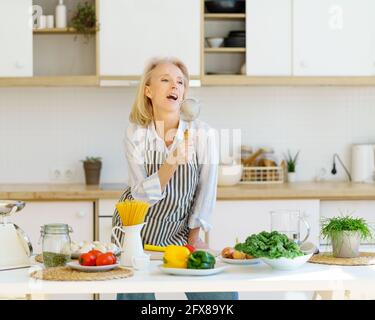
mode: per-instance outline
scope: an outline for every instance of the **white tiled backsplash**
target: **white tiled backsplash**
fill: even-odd
[[[135,88],[0,88],[0,183],[84,182],[82,165],[79,161],[87,155],[103,157],[102,182],[124,182],[127,178],[127,171],[122,141],[125,129],[128,123],[128,116],[135,94]],[[299,181],[313,180],[322,167],[328,171],[327,179],[344,180],[346,175],[338,164],[338,175],[334,176],[330,174],[333,153],[338,152],[350,169],[350,144],[355,143],[375,143],[375,88],[335,87],[206,87],[191,89],[190,95],[200,98],[203,103],[201,118],[215,128],[241,128],[243,143],[254,147],[265,146],[273,147],[280,157],[288,149],[294,151],[301,150],[299,163],[297,167]],[[65,181],[64,171],[73,169],[73,181]],[[56,180],[53,175],[56,169],[61,171],[63,177]]]

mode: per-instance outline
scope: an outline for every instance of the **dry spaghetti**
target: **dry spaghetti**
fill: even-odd
[[[150,205],[148,203],[136,200],[127,200],[117,203],[116,206],[123,225],[126,226],[130,226],[139,224],[143,223],[148,210]]]

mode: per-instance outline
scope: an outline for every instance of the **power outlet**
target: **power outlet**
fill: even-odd
[[[50,181],[57,183],[66,183],[73,182],[75,179],[75,170],[73,167],[65,166],[57,166],[52,168],[51,168],[49,172]]]
[[[51,168],[49,172],[49,177],[51,181],[56,182],[61,181],[62,177],[62,172],[61,168],[57,168],[57,167],[55,168]]]
[[[70,182],[74,181],[75,176],[75,172],[73,168],[65,168],[63,172],[63,180],[66,182]]]

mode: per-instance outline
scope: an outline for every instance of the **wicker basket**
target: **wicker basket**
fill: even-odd
[[[284,181],[284,169],[280,165],[276,167],[243,167],[242,177],[240,183],[250,184],[254,184],[283,183]]]

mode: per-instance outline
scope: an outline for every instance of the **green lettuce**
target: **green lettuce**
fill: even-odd
[[[295,242],[291,240],[284,234],[280,233],[276,231],[268,232],[264,231],[258,234],[253,234],[246,239],[244,243],[238,243],[235,245],[235,249],[258,258],[259,257],[263,257],[267,258],[274,259],[282,257],[289,258],[293,258],[304,255],[300,248]]]

